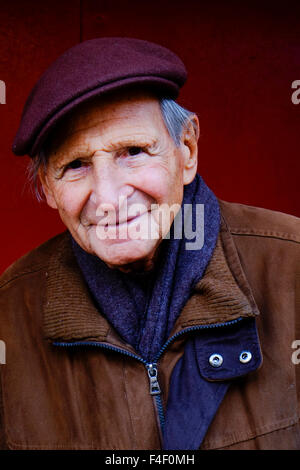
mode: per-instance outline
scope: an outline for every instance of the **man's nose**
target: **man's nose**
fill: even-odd
[[[101,161],[95,163],[93,170],[92,185],[92,190],[90,200],[95,204],[97,208],[101,206],[105,211],[108,207],[113,208],[117,211],[120,205],[120,200],[130,197],[134,189],[127,183],[123,170],[109,162]]]

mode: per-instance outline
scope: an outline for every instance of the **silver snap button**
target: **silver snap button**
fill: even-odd
[[[239,357],[239,361],[244,364],[245,364],[251,361],[252,357],[252,356],[251,352],[247,351],[242,351]]]
[[[223,361],[223,357],[219,354],[213,353],[209,358],[209,362],[211,366],[216,367],[220,367],[222,365]]]

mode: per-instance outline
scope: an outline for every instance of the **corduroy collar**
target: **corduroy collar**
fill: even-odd
[[[44,311],[44,324],[45,336],[51,341],[89,341],[106,342],[130,351],[134,351],[132,347],[124,342],[117,334],[107,320],[103,317],[94,304],[72,251],[70,237],[66,234],[57,250],[52,256],[49,263]],[[176,322],[172,331],[171,336],[189,327],[199,325],[224,323],[242,317],[255,316],[259,313],[249,286],[242,269],[234,243],[227,227],[226,222],[222,216],[221,228],[217,244],[210,262],[201,281],[196,285],[195,292],[186,304]]]

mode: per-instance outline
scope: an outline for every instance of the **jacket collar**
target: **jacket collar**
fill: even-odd
[[[131,346],[124,343],[107,321],[99,312],[92,299],[72,251],[70,238],[67,234],[61,240],[57,250],[52,255],[49,262],[44,310],[44,328],[45,336],[51,341],[92,341],[105,342],[131,350]],[[172,331],[171,336],[187,328],[196,326],[229,322],[241,317],[255,317],[259,313],[249,286],[242,269],[234,243],[225,221],[222,216],[221,228],[217,244],[212,257],[203,277],[196,287],[194,293],[185,306],[176,322]]]

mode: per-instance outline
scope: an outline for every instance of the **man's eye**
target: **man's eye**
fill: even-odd
[[[65,170],[72,169],[78,169],[82,167],[82,161],[78,159],[72,161],[66,165]]]
[[[141,147],[135,146],[131,146],[133,147],[129,147],[128,150],[129,155],[132,156],[138,155],[139,153],[143,152],[143,149]]]

